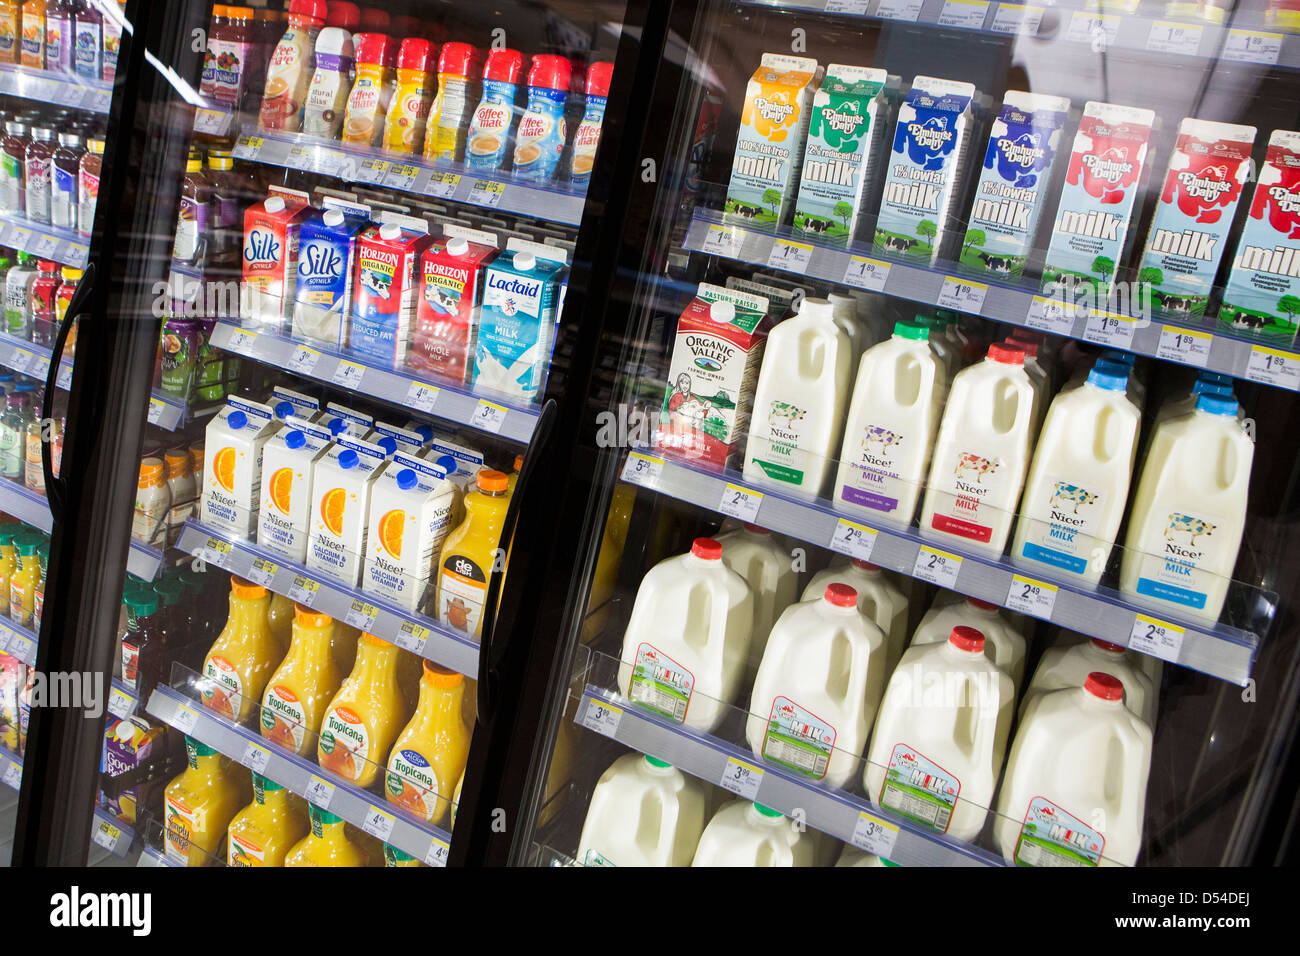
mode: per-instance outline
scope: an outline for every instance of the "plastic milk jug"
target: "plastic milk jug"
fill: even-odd
[[[986,656],[1012,678],[1014,686],[1018,688],[1023,676],[1026,653],[1026,642],[1022,633],[1002,615],[997,605],[968,597],[963,600],[941,605],[936,602],[920,621],[912,640],[912,646],[941,642],[947,639],[953,627],[963,625],[975,628],[984,636],[984,649]]]
[[[585,866],[689,866],[705,826],[706,788],[702,782],[687,776],[661,760],[633,753],[619,758],[601,776],[594,790],[579,842],[577,860]]]
[[[814,840],[810,832],[798,830],[779,810],[743,800],[734,800],[717,811],[709,822],[701,837],[692,863],[692,867],[785,867],[814,865]]]
[[[1141,669],[1134,654],[1122,646],[1095,637],[1079,644],[1049,647],[1043,654],[1022,700],[1021,711],[1022,716],[1032,701],[1044,693],[1066,687],[1083,687],[1090,673],[1099,671],[1115,677],[1124,687],[1124,705],[1154,730],[1156,717],[1157,693],[1150,678]]]
[[[791,554],[781,546],[769,531],[747,523],[743,528],[722,535],[717,539],[723,547],[722,562],[746,580],[754,598],[754,623],[746,666],[749,673],[756,671],[773,625],[784,610],[798,599],[798,576],[794,570]]]
[[[807,602],[821,597],[830,583],[849,584],[857,593],[858,610],[881,629],[885,637],[886,661],[886,673],[891,672],[901,656],[907,641],[908,604],[905,595],[891,583],[879,567],[858,559],[835,564],[815,574],[803,592],[801,600]]]

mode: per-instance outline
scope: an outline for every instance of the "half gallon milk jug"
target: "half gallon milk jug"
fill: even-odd
[[[1236,401],[1202,394],[1192,414],[1168,419],[1155,429],[1130,515],[1120,578],[1121,590],[1160,602],[1176,612],[1213,621],[1218,619],[1236,561],[1244,526],[1254,443],[1238,423]]]
[[[1234,398],[1231,382],[1222,382],[1220,374],[1203,372],[1194,380],[1190,391],[1172,397],[1161,406],[1156,415],[1155,424],[1159,425],[1167,419],[1189,414],[1195,410],[1197,400],[1201,394],[1209,394],[1224,398]]]
[[[1020,686],[1025,666],[1026,642],[1024,635],[1001,612],[998,606],[975,598],[968,597],[960,601],[942,604],[936,601],[922,619],[912,638],[911,646],[945,642],[955,626],[969,626],[983,634],[983,651],[990,661],[1010,676],[1016,689]]]
[[[746,663],[747,673],[753,674],[760,663],[772,626],[785,608],[796,601],[798,582],[791,555],[782,547],[768,530],[746,523],[742,528],[722,535],[717,539],[722,546],[722,560],[725,565],[745,579],[753,595],[754,621]]]
[[[994,794],[1014,711],[1015,689],[1009,676],[984,656],[984,636],[973,627],[954,626],[945,642],[910,647],[889,681],[873,733],[864,780],[869,795],[876,802],[924,825],[966,841],[974,838],[982,828]]]
[[[714,539],[698,538],[689,553],[663,560],[648,572],[640,585],[624,639],[618,676],[619,688],[629,699],[676,722],[683,722],[705,732],[717,727],[736,696],[746,660],[753,627],[753,597],[745,580],[722,562],[722,545]]]
[[[800,831],[779,811],[760,804],[735,799],[724,806],[712,817],[699,840],[692,867],[786,867],[815,865],[814,842],[810,833]]]
[[[999,798],[993,833],[1006,860],[1019,864],[1037,866],[1134,865],[1139,853],[1152,740],[1150,728],[1122,704],[1123,686],[1114,676],[1098,672],[1088,676],[1084,687],[1065,688],[1043,694],[1028,707],[1012,745]]]
[[[1076,644],[1050,647],[1044,652],[1025,692],[1020,709],[1022,718],[1032,700],[1047,692],[1069,687],[1083,687],[1090,673],[1101,672],[1116,677],[1124,687],[1124,705],[1154,730],[1156,714],[1157,695],[1149,677],[1140,668],[1135,655],[1122,646],[1095,638]]]
[[[925,479],[946,388],[942,364],[928,344],[929,329],[917,322],[898,322],[890,338],[865,351],[859,364],[835,481],[834,502],[846,512],[871,519],[887,517],[907,526],[911,524]]]
[[[856,302],[851,295],[831,292],[827,298],[832,307],[832,314],[836,323],[850,339],[851,355],[850,370],[855,369],[862,353],[870,346],[869,331],[865,325],[859,322],[856,311]]]
[[[1059,394],[1051,405],[1035,451],[1020,509],[1011,556],[1016,563],[1043,565],[1095,584],[1105,569],[1126,506],[1140,427],[1140,414],[1127,398],[1125,377],[1095,366],[1081,387]]]
[[[815,780],[823,780],[836,787],[845,785],[858,768],[884,684],[885,674],[884,634],[857,609],[857,593],[848,585],[831,583],[821,599],[793,605],[784,612],[773,629],[754,684],[746,730],[748,742],[756,755]]]
[[[578,862],[586,866],[648,866],[661,867],[690,865],[705,824],[705,785],[696,779],[687,777],[670,765],[647,755],[627,754],[614,762],[601,776],[594,790],[581,835],[577,855]]]
[[[1023,366],[1025,350],[1003,343],[990,345],[986,359],[959,372],[953,383],[941,422],[922,513],[921,533],[951,539],[966,546],[1000,555],[1008,538],[1028,465],[1033,389]]]
[[[1038,342],[1016,340],[1008,338],[1003,343],[1022,348],[1025,352],[1024,368],[1033,388],[1033,420],[1031,432],[1031,446],[1038,435],[1051,399],[1051,390],[1048,375],[1037,360]]]
[[[805,298],[798,314],[775,326],[769,334],[753,404],[750,434],[743,471],[746,480],[773,483],[813,495],[820,494],[830,472],[839,443],[851,377],[852,345],[846,333],[835,323],[831,304],[825,299]]]
[[[885,674],[891,672],[902,654],[907,640],[907,626],[908,604],[905,595],[891,583],[879,567],[863,560],[855,559],[835,564],[815,574],[803,592],[801,600],[805,602],[815,600],[824,595],[828,585],[836,582],[850,585],[857,593],[857,609],[881,629],[885,636]]]

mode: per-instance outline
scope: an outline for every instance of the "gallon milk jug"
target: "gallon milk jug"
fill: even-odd
[[[831,583],[821,599],[793,605],[782,614],[773,629],[754,684],[746,727],[747,740],[756,755],[795,772],[838,787],[846,784],[858,768],[885,681],[884,633],[857,610],[857,593],[848,585]]]
[[[835,864],[836,867],[880,867],[895,866],[883,858],[859,849],[846,843]]]
[[[1016,347],[1024,348],[1025,354],[1024,368],[1033,388],[1033,414],[1031,432],[1031,446],[1038,435],[1051,399],[1051,391],[1047,373],[1037,361],[1038,346],[1036,342],[1021,341],[1008,338],[1003,343]]]
[[[790,553],[783,548],[768,530],[746,523],[741,529],[727,533],[717,539],[722,546],[722,560],[725,565],[745,579],[752,593],[754,605],[754,623],[746,663],[747,673],[754,674],[761,660],[772,626],[785,608],[796,601],[798,594],[798,580]]]
[[[753,597],[744,579],[722,563],[722,545],[714,539],[698,538],[689,553],[663,560],[647,573],[639,588],[623,643],[618,677],[619,689],[629,699],[673,721],[710,732],[718,725],[736,696],[749,649],[753,625]]]
[[[832,307],[832,314],[836,323],[849,338],[852,351],[850,369],[855,369],[862,353],[870,346],[869,331],[865,325],[859,322],[856,312],[856,302],[851,295],[831,292],[827,298]]]
[[[705,824],[705,785],[694,778],[687,777],[670,765],[647,755],[627,754],[615,761],[601,776],[594,790],[579,842],[577,861],[586,866],[648,866],[661,867],[690,865]]]
[[[1051,647],[1044,652],[1025,692],[1020,709],[1022,719],[1032,701],[1044,693],[1062,688],[1084,686],[1090,673],[1101,672],[1115,677],[1124,687],[1124,705],[1154,730],[1155,725],[1157,696],[1150,679],[1135,660],[1138,656],[1122,646],[1095,638],[1077,644]]]
[[[735,799],[721,808],[711,819],[699,840],[692,867],[777,867],[814,866],[814,842],[810,833],[800,831],[779,811],[759,804]]]
[[[979,631],[984,637],[983,650],[991,662],[1003,670],[1011,677],[1014,687],[1019,688],[1023,676],[1026,653],[1026,641],[1023,633],[1004,617],[997,605],[967,596],[964,600],[940,605],[937,601],[922,619],[912,639],[912,646],[943,642],[947,640],[953,628],[957,626],[969,626]]]
[[[879,567],[864,561],[855,559],[833,565],[815,574],[803,592],[801,600],[805,602],[815,600],[824,595],[828,585],[836,582],[850,585],[857,593],[857,609],[881,629],[885,636],[885,674],[890,673],[901,656],[907,640],[907,626],[908,604],[905,595],[891,583]]]
[[[928,344],[929,329],[916,322],[897,322],[892,337],[865,351],[859,364],[835,481],[834,502],[846,512],[872,519],[887,517],[907,526],[911,523],[927,472],[946,387],[941,363]]]
[[[820,494],[830,472],[839,443],[851,377],[852,347],[848,337],[835,321],[831,304],[825,299],[805,298],[798,314],[775,326],[769,334],[753,403],[750,434],[743,471],[747,481],[771,483],[813,495]]]
[[[1012,551],[1015,563],[1042,565],[1096,584],[1105,568],[1125,510],[1137,445],[1141,416],[1125,395],[1126,378],[1095,366],[1081,387],[1060,394],[1051,405],[1035,451],[1020,509]]]
[[[1010,750],[993,830],[1001,852],[1008,861],[1029,866],[1074,865],[1134,865],[1140,848],[1152,737],[1150,728],[1122,704],[1123,686],[1115,677],[1099,672],[1090,674],[1083,687],[1066,688],[1041,694],[1027,709]]]
[[[876,802],[926,826],[968,841],[982,829],[995,790],[1014,711],[1015,689],[1009,676],[984,656],[984,636],[973,627],[956,626],[945,642],[912,646],[907,650],[888,684],[873,733],[864,780],[868,795]]]
[[[1192,414],[1166,420],[1155,430],[1130,514],[1120,577],[1121,590],[1157,601],[1175,612],[1214,621],[1218,619],[1236,561],[1244,526],[1254,443],[1238,423],[1236,401],[1201,394]]]
[[[1024,350],[1005,344],[992,344],[984,361],[960,371],[953,382],[940,427],[923,506],[921,529],[924,534],[950,539],[968,547],[1001,555],[1009,534],[1028,465],[1033,389],[1023,366]]]

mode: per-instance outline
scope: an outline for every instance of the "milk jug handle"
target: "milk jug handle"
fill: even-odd
[[[88,262],[82,276],[69,300],[67,308],[56,333],[47,370],[40,412],[40,420],[44,429],[44,423],[50,421],[52,416],[55,391],[62,362],[62,354],[75,321],[84,309],[92,291],[95,277],[95,263]],[[40,443],[43,475],[48,503],[56,524],[60,522],[66,498],[66,480],[54,475],[51,457],[51,442],[43,439]]]

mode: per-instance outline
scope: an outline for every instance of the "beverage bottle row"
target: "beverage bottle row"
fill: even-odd
[[[0,277],[4,281],[5,303],[5,331],[12,336],[45,348],[53,346],[60,325],[85,270],[40,259],[20,250],[12,261],[7,254],[0,252]],[[76,335],[74,326],[65,343],[64,358],[71,359],[75,354]]]
[[[57,227],[87,236],[92,233],[105,145],[102,122],[89,121],[81,114],[66,110],[31,109],[4,116],[4,135],[0,142],[0,213],[26,218],[29,222]]]
[[[127,0],[0,0],[0,63],[16,64],[57,75],[95,82],[112,82],[116,75]]]
[[[33,631],[39,631],[44,598],[45,570],[48,559],[50,540],[48,535],[28,525],[10,519],[0,526],[0,613],[15,624]]]

